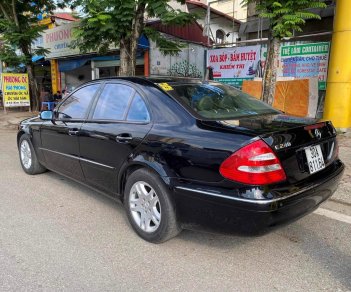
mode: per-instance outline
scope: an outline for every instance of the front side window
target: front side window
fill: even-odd
[[[96,92],[100,86],[100,84],[92,84],[79,89],[70,95],[60,106],[58,110],[58,119],[84,119],[87,113],[90,104]]]
[[[93,115],[93,119],[110,120],[121,120],[125,119],[125,115],[131,100],[135,92],[134,89],[126,85],[120,84],[106,84],[100,96],[98,101]]]

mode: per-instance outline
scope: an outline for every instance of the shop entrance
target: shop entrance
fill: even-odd
[[[118,73],[119,67],[115,66],[113,67],[102,67],[96,68],[98,72],[97,71],[99,78],[111,77],[118,76]]]
[[[91,63],[92,75],[92,79],[104,78],[109,77],[114,77],[119,75],[119,72],[120,60],[107,60],[109,61],[92,60]],[[137,58],[136,75],[137,76],[144,76],[144,58]]]

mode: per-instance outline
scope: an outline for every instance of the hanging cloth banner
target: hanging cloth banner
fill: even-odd
[[[328,68],[330,42],[320,42],[318,43],[303,43],[295,45],[282,46],[280,54],[281,66],[278,72],[278,76],[287,77],[294,77],[298,79],[308,78],[313,77],[318,77],[319,90],[326,90],[326,84]]]
[[[241,87],[243,80],[248,80],[252,79],[256,76],[257,72],[258,64],[260,60],[260,46],[259,45],[255,46],[237,47],[228,48],[214,49],[208,51],[207,62],[207,67],[213,67],[213,76],[215,80],[220,82],[229,84],[237,87]]]
[[[5,107],[15,107],[30,106],[29,87],[28,78],[28,74],[23,74],[3,73],[1,78],[2,82],[2,89],[4,104]]]

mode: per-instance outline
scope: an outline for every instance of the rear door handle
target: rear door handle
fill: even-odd
[[[127,142],[133,139],[132,135],[128,133],[123,133],[118,135],[117,134],[116,138],[115,138],[117,142]]]
[[[70,129],[68,132],[69,135],[71,136],[78,135],[79,131],[80,130],[74,129]]]

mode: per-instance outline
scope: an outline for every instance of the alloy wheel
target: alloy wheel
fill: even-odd
[[[139,228],[145,232],[150,233],[156,231],[160,224],[161,220],[161,207],[159,199],[154,189],[147,183],[142,181],[137,181],[132,187],[130,191],[129,200],[129,206],[132,217],[135,222]]]
[[[27,169],[29,169],[31,167],[32,163],[32,155],[30,146],[28,142],[29,141],[23,140],[20,147],[20,151],[21,159],[23,166]]]

